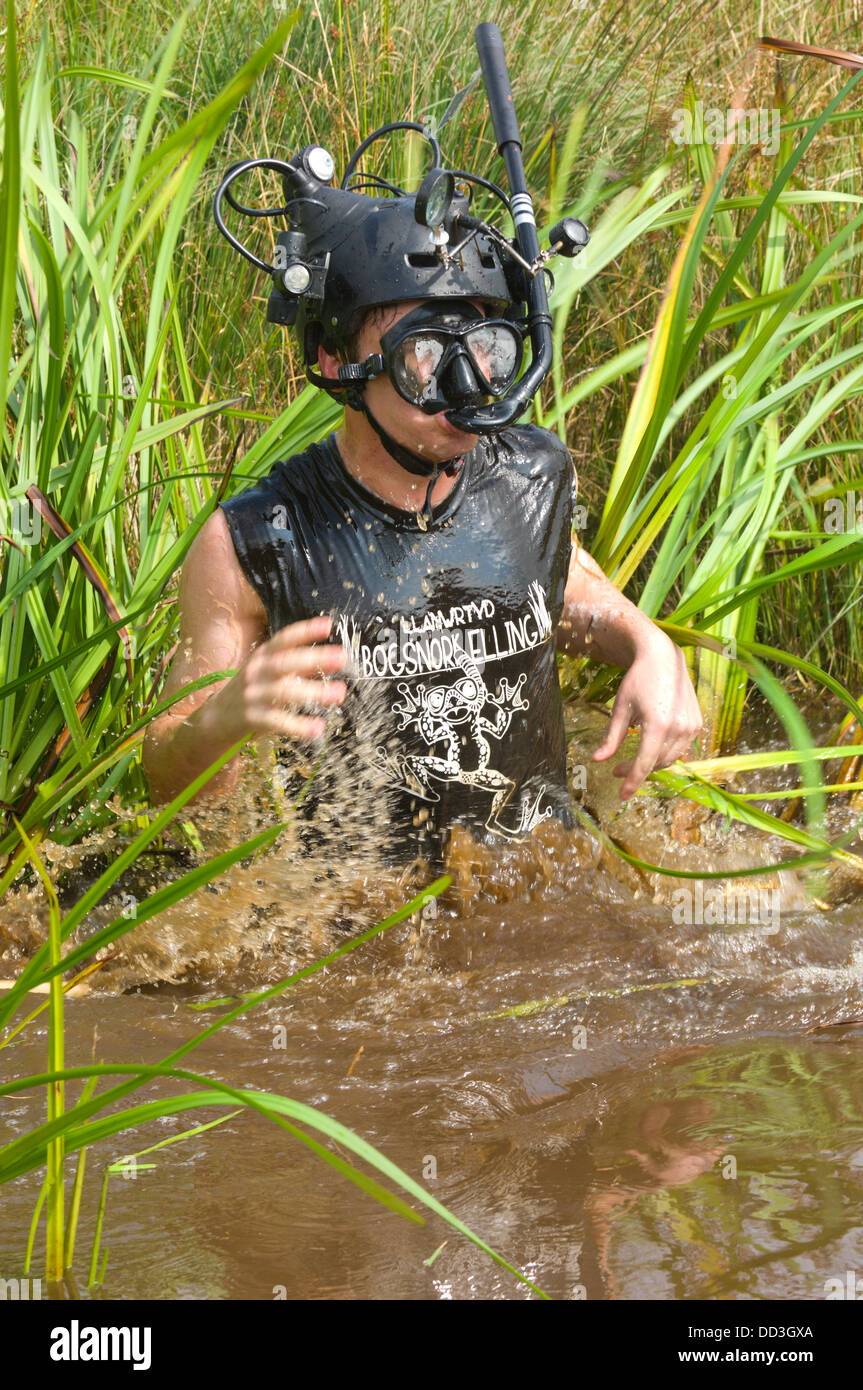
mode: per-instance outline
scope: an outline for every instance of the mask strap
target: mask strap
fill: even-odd
[[[309,382],[322,389],[334,399],[340,402],[344,401],[354,409],[361,409],[362,392],[366,382],[382,373],[384,369],[383,357],[379,354],[372,354],[366,358],[364,362],[340,365],[336,377],[323,376],[310,366],[306,366],[306,375]]]

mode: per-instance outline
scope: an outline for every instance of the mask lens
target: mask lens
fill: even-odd
[[[425,403],[436,398],[438,394],[436,372],[444,351],[444,342],[432,334],[409,335],[399,343],[393,355],[392,367],[397,387],[403,396],[417,404]]]
[[[522,340],[514,329],[499,324],[494,326],[479,325],[466,335],[465,343],[481,381],[492,395],[501,395],[512,382],[519,368],[522,354]]]

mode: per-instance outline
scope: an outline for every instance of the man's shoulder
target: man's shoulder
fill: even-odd
[[[313,495],[315,486],[329,470],[329,465],[325,440],[309,445],[304,449],[273,463],[268,474],[249,483],[219,504],[229,517],[246,515],[255,512],[267,511],[280,505],[289,507],[293,499]]]
[[[489,457],[493,460],[489,478],[510,479],[509,486],[521,494],[528,493],[542,499],[542,509],[570,507],[570,515],[577,502],[578,482],[573,461],[568,447],[557,434],[536,425],[528,424],[505,429],[491,438],[492,447]]]

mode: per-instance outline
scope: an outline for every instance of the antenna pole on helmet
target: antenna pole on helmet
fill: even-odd
[[[475,38],[499,152],[504,160],[511,192],[510,203],[518,248],[525,262],[535,265],[540,255],[535,218],[522,160],[522,143],[515,111],[501,33],[497,25],[487,22],[476,27]],[[528,279],[529,319],[532,353],[532,365],[505,400],[472,410],[446,412],[452,423],[480,432],[493,432],[512,422],[521,414],[550,369],[552,358],[552,336],[544,273],[540,268]]]
[[[504,160],[511,192],[510,200],[519,246],[527,261],[533,262],[539,253],[539,247],[531,199],[526,182],[522,158],[522,144],[505,57],[502,35],[497,25],[487,22],[476,27],[475,37],[499,153]]]

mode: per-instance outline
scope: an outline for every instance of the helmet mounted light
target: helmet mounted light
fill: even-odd
[[[440,145],[430,130],[414,121],[393,122],[369,134],[351,156],[339,187],[332,187],[335,168],[331,155],[319,145],[307,146],[287,161],[270,158],[248,159],[229,167],[214,196],[214,216],[220,231],[238,252],[272,278],[267,320],[293,327],[301,344],[308,379],[368,416],[389,449],[387,437],[362,402],[365,383],[385,370],[399,393],[429,413],[445,412],[451,422],[467,433],[494,434],[514,422],[525,410],[552,366],[552,344],[545,264],[554,255],[576,256],[590,237],[580,220],[566,217],[554,227],[549,248],[541,252],[521,155],[521,142],[499,28],[487,23],[477,26],[475,36],[498,148],[506,166],[510,194],[481,176],[442,167]],[[373,142],[402,129],[420,132],[430,147],[432,164],[414,195],[378,176],[356,173],[362,155]],[[418,300],[422,307],[403,316],[381,339],[382,352],[361,363],[345,363],[334,378],[316,372],[319,345],[344,357],[346,343],[367,309]],[[226,228],[222,202],[247,217],[284,217],[289,226],[278,234],[272,266],[255,255]],[[269,169],[280,174],[285,202],[274,208],[244,207],[231,193],[233,182],[253,169]],[[475,186],[494,193],[514,222],[513,238],[470,213],[470,202]],[[438,466],[400,447],[395,457],[414,472],[429,474]],[[531,363],[520,376],[525,335],[531,340]],[[467,302],[473,299],[489,307],[485,318]]]

